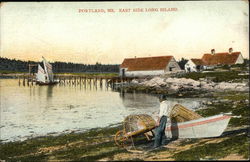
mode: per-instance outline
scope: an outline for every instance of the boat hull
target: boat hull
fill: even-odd
[[[203,118],[202,118],[195,120],[180,123],[176,123],[172,121],[171,123],[167,123],[165,131],[165,135],[169,138],[200,138],[213,137],[217,137],[221,135],[226,128],[231,117],[232,116],[222,115],[216,115],[211,117]]]
[[[46,83],[42,82],[37,82],[35,83],[42,86],[43,85],[55,85],[59,83],[60,82],[50,82]]]

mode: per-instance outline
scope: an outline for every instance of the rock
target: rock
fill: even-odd
[[[220,102],[229,102],[229,99],[222,99],[220,100],[218,101]]]
[[[140,83],[137,81],[139,80],[134,79],[131,81],[131,83],[136,84]]]
[[[207,105],[212,105],[212,103],[213,102],[209,101],[208,100]]]
[[[248,91],[249,89],[249,84],[248,82],[244,83],[236,83],[222,82],[218,83],[210,82],[208,83],[204,80],[196,81],[192,79],[180,78],[170,78],[172,77],[165,78],[161,76],[156,76],[156,77],[149,79],[135,79],[130,82],[135,85],[139,85],[148,87],[161,88],[166,88],[166,90],[176,91],[176,92],[180,90],[185,91],[189,89],[196,90],[200,90],[208,92],[209,91],[224,91],[228,90],[239,91]]]

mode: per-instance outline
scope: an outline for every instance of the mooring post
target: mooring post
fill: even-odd
[[[123,87],[124,78],[122,76],[121,78],[121,82],[120,86]]]
[[[33,76],[31,79],[31,84],[33,87]]]
[[[86,89],[86,75],[84,78],[84,85]]]
[[[18,76],[18,81],[19,87],[21,83],[20,80],[20,76]]]
[[[71,85],[71,76],[69,76],[69,85]]]
[[[102,78],[100,78],[100,87],[102,87]]]
[[[97,88],[97,77],[95,77],[95,85]]]
[[[28,75],[26,81],[27,79],[27,84],[29,87],[29,77]]]
[[[23,75],[23,86],[25,86],[25,75]]]
[[[76,76],[74,76],[74,85],[76,85]]]
[[[92,85],[92,78],[90,78],[89,80],[90,88]]]
[[[113,79],[112,78],[111,85],[112,89],[114,89],[114,84],[115,80]]]
[[[109,84],[109,80],[110,79],[106,78],[106,87],[108,91]]]

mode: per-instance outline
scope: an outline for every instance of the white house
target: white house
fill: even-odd
[[[217,53],[216,54],[214,49],[212,49],[210,54],[204,54],[202,58],[200,59],[192,59],[188,61],[185,65],[185,70],[188,72],[196,72],[205,69],[210,69],[216,67],[214,66],[223,65],[227,65],[242,64],[244,63],[244,59],[241,53],[242,52],[233,52],[233,48],[229,48],[229,52]]]
[[[148,76],[159,75],[167,73],[172,73],[176,72],[181,71],[181,69],[176,61],[173,56],[155,56],[157,57],[153,57],[129,58],[124,59],[123,63],[120,66],[120,76],[129,77]]]
[[[200,59],[190,59],[185,65],[185,71],[190,72],[196,72],[200,71],[204,69],[202,60]]]

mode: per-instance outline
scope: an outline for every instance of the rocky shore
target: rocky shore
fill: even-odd
[[[236,83],[226,82],[222,82],[216,83],[212,81],[210,81],[206,79],[201,79],[198,81],[192,79],[180,78],[167,78],[163,76],[164,77],[155,77],[151,79],[136,79],[132,80],[132,85],[130,86],[143,86],[151,88],[162,88],[168,91],[175,92],[179,92],[177,91],[184,90],[182,91],[193,89],[191,90],[210,91],[215,91],[219,92],[224,91],[240,91],[245,92],[249,91],[249,82],[246,80],[242,82]]]

